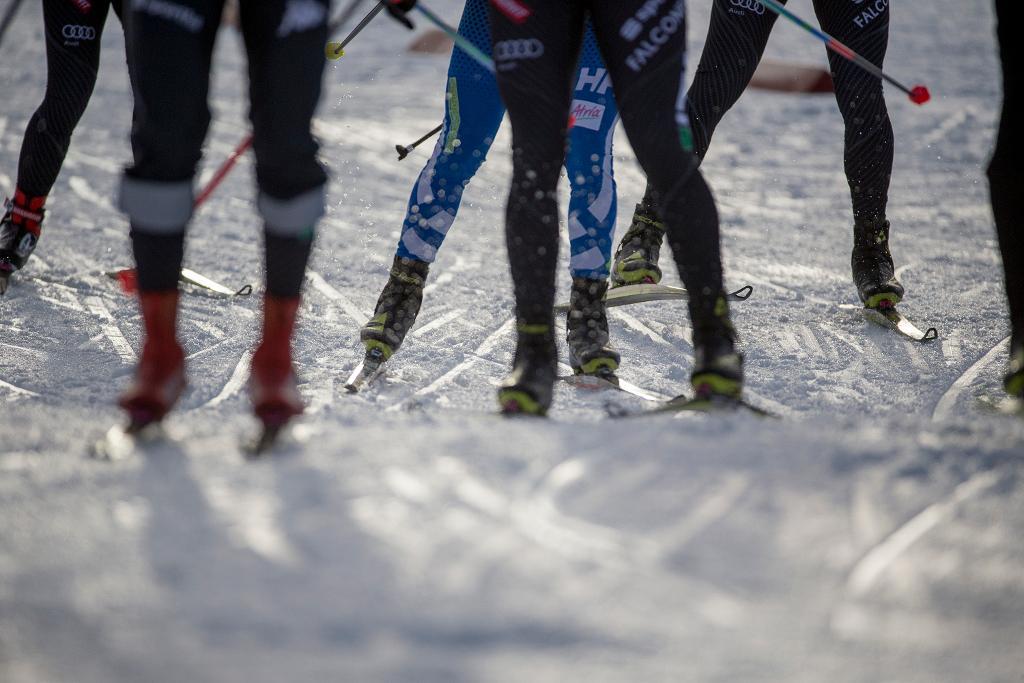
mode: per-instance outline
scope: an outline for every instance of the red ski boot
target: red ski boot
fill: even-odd
[[[297,310],[300,301],[299,297],[287,298],[266,295],[264,302],[264,316],[262,340],[252,359],[249,388],[255,414],[267,430],[277,431],[291,419],[303,412],[304,406],[297,388],[297,381],[292,364],[291,351],[291,338],[295,323]]]
[[[129,431],[139,431],[148,424],[160,421],[178,400],[186,385],[185,375],[184,352],[177,340],[175,332],[178,300],[178,290],[152,292],[140,292],[140,302],[145,330],[145,339],[142,355],[133,382],[120,398],[119,405],[129,414],[130,422]]]

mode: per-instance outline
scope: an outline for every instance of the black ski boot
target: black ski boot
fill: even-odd
[[[1011,345],[1009,363],[1007,371],[1004,380],[1004,388],[1008,394],[1024,401],[1024,340],[1019,340]]]
[[[614,287],[633,284],[661,282],[662,272],[658,265],[661,245],[665,234],[666,226],[652,211],[644,209],[643,205],[637,203],[630,227],[622,238],[614,257],[611,278]]]
[[[360,331],[360,338],[366,350],[367,360],[379,363],[388,360],[394,352],[398,350],[408,332],[415,322],[422,302],[423,290],[429,267],[428,263],[412,259],[395,256],[389,279],[381,293],[372,317]]]
[[[609,339],[608,322],[604,298],[608,288],[607,280],[603,280],[573,277],[569,309],[567,319],[567,343],[569,350],[569,362],[576,374],[595,375],[606,377],[613,376],[619,364],[620,356],[612,347]]]
[[[498,392],[498,399],[501,411],[505,414],[524,414],[542,416],[546,414],[552,402],[553,386],[557,376],[557,350],[551,325],[530,325],[520,323],[518,330],[517,345],[511,374],[504,380]]]
[[[857,288],[859,296],[865,307],[875,309],[885,309],[892,308],[901,301],[905,290],[897,280],[894,273],[894,267],[888,243],[890,225],[887,219],[864,223],[854,223],[854,244],[851,260],[854,283]]]
[[[23,267],[36,247],[41,231],[41,224],[45,213],[43,207],[46,197],[28,197],[20,190],[16,190],[14,201],[7,200],[4,205],[5,210],[0,223],[0,296],[6,291],[9,280],[13,273]]]
[[[729,317],[728,305],[724,292],[711,301],[690,303],[690,312],[693,325],[694,367],[691,376],[691,384],[697,397],[706,399],[716,396],[738,399],[742,391],[743,377],[743,356],[735,350],[737,335]]]

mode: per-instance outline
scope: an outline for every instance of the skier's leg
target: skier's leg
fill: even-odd
[[[570,240],[570,267],[572,286],[567,323],[567,338],[570,364],[579,372],[590,374],[614,373],[621,359],[610,343],[604,297],[606,291],[616,210],[617,195],[613,169],[612,142],[618,115],[610,80],[590,25],[585,31],[571,109],[572,127],[569,138],[569,149],[565,164],[571,187],[568,221]]]
[[[301,17],[296,15],[292,3],[281,0],[264,0],[240,3],[240,22],[249,59],[250,97],[257,182],[259,189],[258,209],[264,220],[266,285],[262,339],[253,356],[250,386],[255,412],[265,423],[278,426],[303,410],[292,365],[291,343],[302,285],[315,234],[316,224],[324,213],[326,174],[317,158],[318,145],[311,132],[312,118],[321,94],[321,81],[325,62],[324,45],[327,40],[328,0],[306,4]]]
[[[592,15],[594,28],[612,78],[623,124],[637,157],[656,193],[680,275],[690,294],[689,306],[693,329],[695,364],[692,380],[697,391],[733,395],[739,394],[742,380],[741,357],[734,351],[735,333],[729,320],[727,301],[723,291],[718,216],[712,195],[699,170],[685,107],[684,75],[685,43],[685,0],[669,2],[652,12],[641,0],[617,3],[593,3]]]
[[[693,150],[701,161],[706,153],[717,125],[746,89],[761,59],[777,16],[757,2],[736,3],[729,0],[715,0],[712,5],[710,24],[703,51],[687,96],[687,110],[693,136]],[[658,263],[665,226],[658,215],[657,198],[649,182],[644,197],[635,209],[631,225],[621,240],[616,253],[612,277],[617,285],[660,281],[661,273]]]
[[[369,354],[384,361],[397,351],[416,319],[422,300],[422,294],[429,267],[454,221],[462,199],[464,189],[484,161],[499,127],[504,111],[494,76],[459,48],[455,47],[450,61],[447,78],[445,114],[441,133],[432,153],[412,189],[389,279],[381,293],[370,321],[361,329],[360,336]],[[459,27],[459,33],[484,52],[489,54],[491,46],[485,0],[468,0]]]
[[[1020,191],[1024,184],[1024,173],[1017,152],[1022,144],[1019,122],[1022,114],[1019,74],[1024,66],[1020,46],[1014,40],[1009,12],[1010,0],[996,0],[999,46],[1003,75],[1003,104],[995,148],[988,169],[992,205],[1003,263],[1011,327],[1011,348],[1009,368],[1005,378],[1005,390],[1012,395],[1024,398],[1024,200]]]
[[[464,188],[484,162],[505,111],[493,75],[459,48],[455,46],[449,65],[445,98],[446,102],[443,126],[431,157],[421,172],[411,193],[408,209],[396,255],[400,257],[431,263],[453,222],[461,202]],[[484,52],[490,53],[490,38],[485,0],[468,0],[459,27],[459,33]]]
[[[132,416],[146,421],[161,418],[174,403],[184,388],[184,355],[175,335],[178,290],[177,282],[182,260],[185,228],[193,210],[193,177],[210,118],[207,100],[211,56],[222,4],[212,0],[177,0],[174,12],[162,11],[163,5],[135,2],[127,13],[131,73],[139,115],[132,133],[134,164],[126,170],[121,184],[120,207],[129,216],[145,332],[145,344],[134,382],[121,399],[121,404]]]
[[[886,219],[886,207],[893,162],[893,130],[887,111],[881,80],[848,60],[829,51],[828,55],[835,89],[835,96],[845,123],[844,166],[851,193],[854,223],[854,244],[851,260],[854,281],[862,302],[869,307],[891,307],[901,300],[904,290],[895,277],[893,263],[889,250],[889,223]],[[815,0],[814,4],[821,28],[877,66],[882,66],[888,42],[889,16],[888,0],[870,0],[862,5],[840,0]]]
[[[504,410],[544,414],[550,405],[558,358],[553,335],[554,284],[559,242],[558,227],[557,182],[565,157],[566,133],[574,73],[583,30],[584,11],[580,2],[535,3],[522,14],[502,4],[490,6],[492,37],[500,91],[507,108],[513,131],[513,176],[506,214],[506,236],[515,295],[518,338],[513,371],[498,394]]]
[[[102,33],[109,6],[109,0],[97,0],[87,12],[79,11],[73,3],[59,0],[44,0],[43,5],[44,30],[47,60],[47,78],[44,98],[27,125],[19,158],[17,186],[0,222],[0,295],[4,291],[10,274],[24,265],[33,251],[40,237],[45,202],[65,159],[73,132],[88,103],[96,81]]]

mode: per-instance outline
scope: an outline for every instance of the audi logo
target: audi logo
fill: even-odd
[[[761,3],[756,0],[731,0],[731,5],[754,12],[759,15],[763,15],[765,11],[765,7]]]
[[[520,59],[531,59],[541,57],[544,53],[544,45],[539,39],[515,39],[513,40],[500,41],[494,44],[494,56],[498,61]]]
[[[62,34],[65,39],[74,40],[93,40],[96,36],[96,29],[90,26],[74,25],[65,25],[62,30]]]

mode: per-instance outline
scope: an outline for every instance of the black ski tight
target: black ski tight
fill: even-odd
[[[44,99],[28,123],[20,154],[17,185],[29,197],[48,195],[60,171],[68,150],[73,131],[85,110],[94,88],[98,70],[102,32],[110,6],[121,17],[121,0],[94,0],[80,5],[72,0],[43,0],[43,9],[47,62],[47,82]]]
[[[777,16],[755,0],[714,0],[708,35],[693,82],[687,94],[687,108],[693,129],[696,154],[703,160],[716,127],[747,87],[761,59]],[[854,221],[865,222],[885,217],[893,159],[893,133],[883,94],[881,81],[842,57],[828,51],[828,57],[835,87],[835,96],[845,124],[844,166],[851,193]],[[847,0],[812,0],[821,28],[876,65],[882,66],[888,42],[889,0],[868,0],[858,3]],[[644,202],[649,205],[651,198],[648,194]]]
[[[560,0],[556,2],[496,2],[491,4],[491,22],[499,85],[512,124],[514,171],[507,209],[506,235],[520,323],[551,325],[559,234],[556,188],[565,152],[567,122],[574,74],[585,18],[589,13],[612,83],[623,124],[639,161],[659,199],[684,283],[697,300],[711,300],[722,288],[718,219],[711,193],[698,170],[698,158],[690,149],[690,130],[682,103],[685,45],[685,12],[683,0],[672,0],[655,7],[642,0]],[[530,13],[525,18],[519,7]]]
[[[999,46],[1003,75],[1003,106],[995,149],[988,170],[992,205],[1004,267],[1006,286],[1014,344],[1024,343],[1024,203],[1021,190],[1024,185],[1024,175],[1019,154],[1022,144],[1020,129],[1023,112],[1021,106],[1020,74],[1023,67],[1020,46],[1015,40],[1009,14],[1010,0],[996,0]]]

